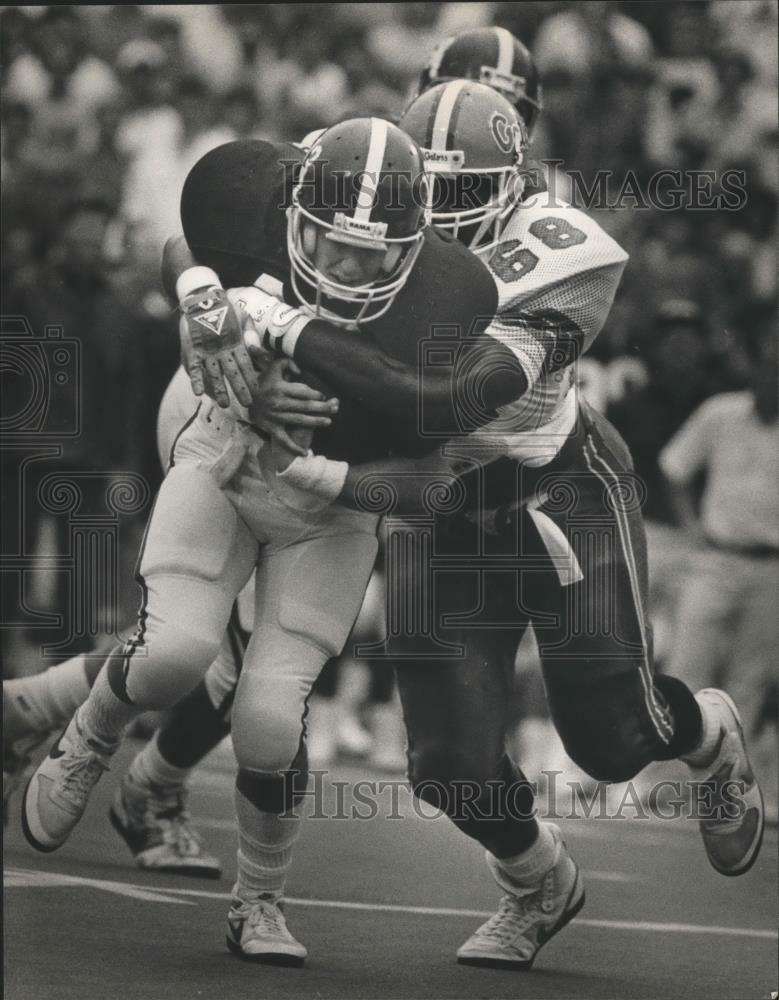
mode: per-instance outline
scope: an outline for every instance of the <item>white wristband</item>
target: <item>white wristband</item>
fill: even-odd
[[[286,469],[276,474],[288,484],[322,497],[329,502],[334,502],[343,488],[349,468],[346,462],[330,460],[322,455],[315,455],[310,451],[306,457],[297,456]]]
[[[252,322],[262,344],[275,354],[282,353],[293,358],[296,341],[310,319],[294,306],[289,306],[274,296],[255,286],[231,290],[230,295],[231,301],[240,306]]]
[[[183,272],[176,281],[176,292],[179,302],[198,289],[212,287],[222,288],[221,282],[217,274],[210,268],[203,266],[193,266]]]
[[[296,343],[300,335],[311,319],[296,308],[280,302],[277,307],[273,308],[268,315],[266,328],[268,337],[275,347],[276,351],[281,350],[286,356],[293,358]]]

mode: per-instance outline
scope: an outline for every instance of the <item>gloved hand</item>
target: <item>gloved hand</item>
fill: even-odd
[[[193,391],[198,396],[207,394],[223,408],[228,407],[230,402],[227,385],[231,387],[240,403],[248,407],[257,396],[259,389],[259,379],[243,339],[242,323],[223,289],[217,285],[193,289],[181,299],[180,338],[183,364],[189,375]]]

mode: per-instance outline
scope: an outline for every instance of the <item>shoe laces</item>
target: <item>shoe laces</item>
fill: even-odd
[[[180,857],[195,857],[201,854],[202,841],[190,824],[191,817],[187,808],[188,792],[185,788],[171,789],[157,789],[145,799],[144,822],[145,828],[159,831],[164,843],[168,844]]]
[[[534,924],[553,909],[555,896],[557,863],[543,876],[539,885],[535,887],[513,889],[502,897],[497,911],[482,928],[483,933],[495,938],[503,944],[507,944]]]
[[[520,934],[537,921],[539,914],[539,903],[540,889],[523,895],[507,894],[501,898],[497,912],[488,920],[481,930],[481,934],[496,940],[504,945],[508,945]]]
[[[260,936],[279,937],[288,937],[289,933],[282,910],[278,904],[271,900],[259,899],[248,904],[249,910],[247,922],[250,929],[257,932]]]
[[[167,822],[167,828],[164,832],[165,839],[174,847],[179,856],[188,857],[198,857],[202,852],[202,840],[189,824],[189,816],[185,813],[169,821],[161,820],[162,824]]]
[[[81,745],[77,745],[75,751],[65,756],[61,763],[64,772],[64,776],[60,792],[66,799],[76,803],[81,803],[104,771],[109,770],[109,766],[103,755],[96,752],[90,748],[86,741],[81,741]]]

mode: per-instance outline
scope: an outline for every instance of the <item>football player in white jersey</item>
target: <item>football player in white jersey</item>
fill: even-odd
[[[485,570],[471,594],[461,577],[436,586],[436,622],[459,613],[465,624],[439,630],[439,639],[463,644],[465,656],[438,669],[421,662],[399,662],[396,668],[409,730],[412,783],[445,787],[458,775],[474,775],[485,790],[513,773],[502,751],[513,651],[526,623],[534,624],[551,713],[569,756],[593,778],[610,782],[628,781],[652,761],[682,758],[709,788],[714,806],[699,822],[705,848],[714,869],[728,876],[746,873],[757,858],[763,830],[763,799],[749,763],[738,711],[726,693],[708,688],[694,695],[680,679],[653,674],[650,627],[646,615],[647,563],[641,508],[643,485],[635,474],[628,449],[612,426],[575,393],[574,364],[599,332],[609,312],[628,255],[585,213],[536,191],[528,198],[521,170],[527,144],[525,124],[508,101],[485,85],[465,79],[432,86],[409,106],[399,123],[421,146],[435,183],[433,222],[455,234],[488,264],[499,289],[499,309],[486,332],[511,350],[521,365],[526,383],[514,402],[499,408],[497,420],[414,464],[407,460],[351,470],[345,484],[358,504],[357,485],[370,472],[389,480],[402,496],[396,510],[422,511],[425,478],[450,469],[483,497],[482,524],[498,537],[492,548],[521,560],[515,585]],[[530,794],[525,792],[521,819],[509,807],[500,822],[483,822],[477,807],[471,815],[449,813],[456,824],[485,845],[490,868],[504,893],[499,910],[457,952],[460,963],[529,968],[539,948],[575,915],[585,899],[580,877],[555,827],[528,819]],[[466,518],[439,524],[438,547],[449,554],[490,550],[487,537],[474,549]],[[738,817],[727,804],[728,782],[741,783]],[[441,717],[425,705],[424,690],[441,705]],[[480,628],[469,628],[466,619],[478,607]],[[471,721],[456,731],[450,721],[468,715]],[[417,485],[408,474],[413,466],[420,472]],[[458,802],[452,786],[447,802]]]
[[[524,125],[513,107],[495,91],[473,81],[454,81],[434,87],[411,103],[400,123],[422,145],[436,183],[433,217],[486,260],[497,281],[501,303],[485,337],[507,346],[518,367],[481,370],[481,385],[502,377],[514,385],[514,401],[499,407],[494,422],[418,460],[386,460],[350,468],[340,497],[359,508],[365,482],[390,482],[397,511],[426,511],[431,477],[455,473],[464,491],[478,497],[480,524],[456,514],[437,518],[435,550],[474,574],[442,573],[432,589],[438,640],[458,645],[462,655],[414,661],[412,650],[395,664],[408,728],[411,784],[487,848],[489,865],[504,894],[498,912],[460,948],[458,961],[529,969],[540,947],[571,919],[585,901],[581,877],[555,826],[534,820],[532,792],[503,748],[510,686],[506,675],[518,637],[529,622],[536,631],[552,717],[570,757],[592,777],[609,782],[627,781],[653,761],[682,758],[711,792],[711,807],[699,821],[707,857],[718,872],[732,876],[747,872],[758,856],[763,830],[763,798],[750,766],[737,709],[725,692],[709,689],[693,694],[679,678],[653,675],[650,627],[646,617],[647,565],[641,506],[643,485],[635,474],[628,449],[612,425],[574,394],[572,365],[597,335],[609,311],[627,255],[598,225],[574,208],[542,198],[523,200]],[[350,350],[342,335],[279,344],[280,351],[327,378],[340,396],[365,390],[379,370],[383,388],[380,404],[391,414],[413,405],[418,386],[414,373],[371,350]],[[496,551],[527,567],[513,582],[473,558]],[[479,404],[477,395],[463,401],[453,439]],[[736,786],[742,793],[735,806],[727,797]],[[462,781],[471,785],[464,809]]]

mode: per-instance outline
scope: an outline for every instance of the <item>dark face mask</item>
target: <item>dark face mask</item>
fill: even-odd
[[[498,175],[479,175],[464,173],[459,175],[440,175],[435,178],[433,190],[433,212],[462,212],[482,207],[498,194],[500,182]]]

